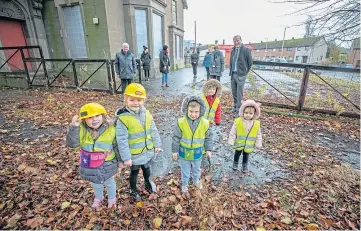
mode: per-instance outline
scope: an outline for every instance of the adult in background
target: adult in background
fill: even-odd
[[[117,77],[121,79],[122,91],[123,94],[124,92],[126,87],[132,82],[133,78],[136,73],[136,64],[134,56],[129,50],[129,44],[125,43],[122,44],[122,49],[120,52],[116,53],[115,60],[115,69],[117,76]]]
[[[162,87],[167,86],[165,87],[169,87],[168,82],[168,76],[170,63],[168,53],[168,47],[167,45],[163,45],[163,49],[160,52],[159,59],[160,57],[159,68],[160,66],[160,71],[162,74]]]
[[[224,70],[224,58],[223,54],[219,49],[218,45],[216,45],[214,50],[211,55],[211,62],[209,70],[211,78],[220,81],[220,77],[221,77]]]
[[[143,68],[146,82],[147,81],[149,81],[150,71],[150,63],[152,58],[151,57],[148,51],[148,48],[145,46],[143,46],[143,50],[144,49],[142,54],[141,55],[141,59],[143,66]]]
[[[232,112],[237,114],[241,105],[241,102],[243,98],[243,91],[247,75],[252,65],[252,60],[251,51],[243,45],[240,34],[233,37],[234,46],[231,51],[230,64],[230,71],[229,75],[231,76],[231,84],[233,99],[233,103]]]
[[[209,45],[211,46],[208,46],[208,51],[205,56],[203,61],[203,65],[206,69],[207,75],[207,80],[211,79],[210,78],[209,68],[211,63],[211,57],[213,49],[213,45]]]
[[[194,77],[197,77],[197,70],[199,58],[199,55],[196,48],[195,48],[192,55],[191,56],[191,62],[193,70],[193,73]]]

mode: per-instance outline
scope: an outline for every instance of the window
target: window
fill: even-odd
[[[159,57],[159,54],[162,49],[163,45],[163,32],[162,28],[163,22],[162,16],[159,15],[155,13],[152,13],[153,25],[153,40],[154,52],[153,50],[154,57]]]
[[[299,56],[296,56],[295,60],[298,61],[299,61]]]
[[[75,6],[67,7],[63,7],[64,18],[64,22],[66,34],[67,43],[69,52],[71,58],[87,58],[87,51],[84,33],[82,18],[81,14],[80,7],[79,5],[73,5]]]
[[[297,47],[297,51],[301,51],[301,47]]]
[[[175,37],[176,39],[176,44],[175,42],[176,46],[176,58],[179,59],[181,58],[181,37],[176,35]]]
[[[141,55],[143,50],[143,46],[147,46],[148,48],[147,26],[147,14],[146,10],[143,10],[135,9],[135,20],[137,48],[137,57],[139,58]]]
[[[256,51],[258,54],[260,50],[256,50]]]
[[[324,56],[320,56],[320,60],[322,61],[323,57]]]
[[[177,2],[176,0],[172,0],[172,21],[173,25],[177,25]]]
[[[287,48],[287,51],[292,51],[292,48]]]

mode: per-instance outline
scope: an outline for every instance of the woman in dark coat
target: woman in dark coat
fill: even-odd
[[[160,56],[159,54],[160,61],[159,63],[160,71],[162,74],[162,87],[164,87],[164,83],[166,87],[169,87],[168,82],[168,76],[170,63],[168,53],[168,47],[169,46],[165,45],[163,46],[163,50],[160,51]]]
[[[149,81],[150,66],[151,60],[152,59],[148,51],[148,48],[145,46],[143,46],[144,51],[143,52],[141,56],[141,62],[142,60],[143,68],[146,82],[147,81]]]

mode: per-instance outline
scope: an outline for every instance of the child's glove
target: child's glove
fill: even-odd
[[[178,159],[178,153],[176,152],[174,153],[173,154],[173,159],[176,160]]]
[[[160,152],[164,151],[160,148],[155,148],[155,155],[156,157],[159,153]]]

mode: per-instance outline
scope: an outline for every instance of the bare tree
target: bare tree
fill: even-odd
[[[290,3],[304,6],[296,12],[292,12],[291,14],[303,14],[311,16],[304,24],[314,31],[314,35],[324,36],[327,41],[334,41],[338,43],[349,42],[359,37],[360,33],[360,0],[273,0],[272,3]],[[309,31],[306,31],[306,36]]]

